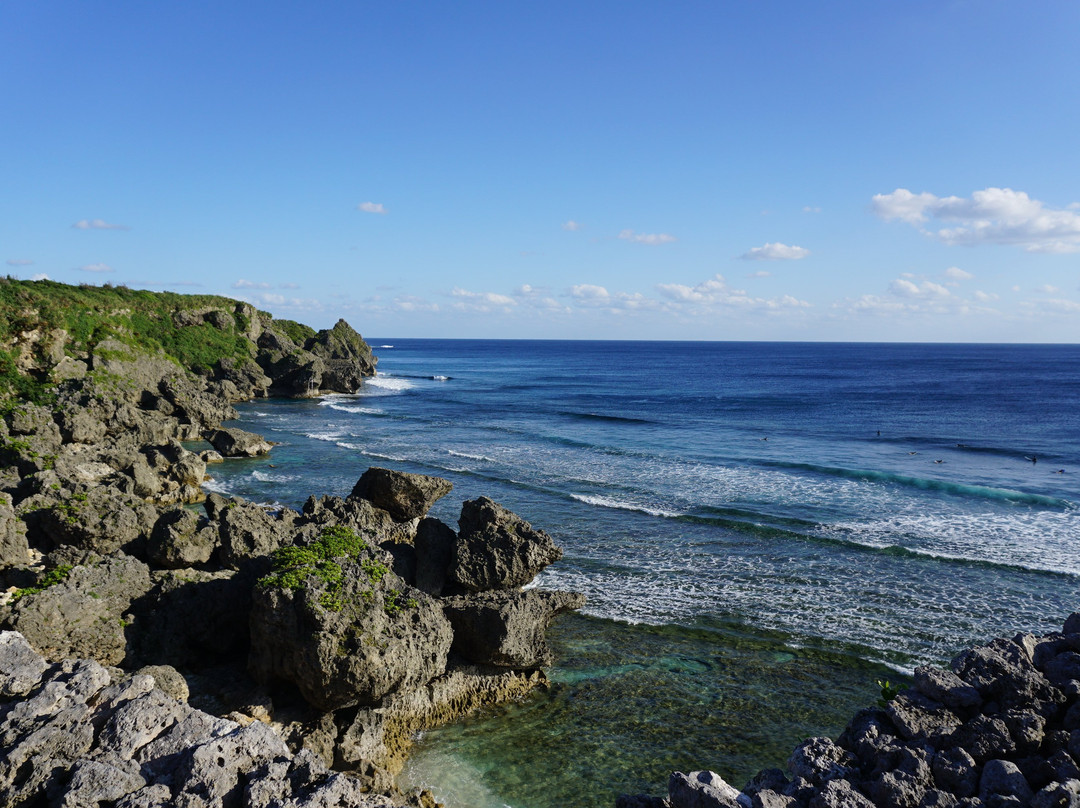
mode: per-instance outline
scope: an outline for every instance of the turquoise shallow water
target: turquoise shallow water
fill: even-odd
[[[447,477],[455,488],[431,513],[454,526],[463,500],[488,495],[552,534],[566,555],[538,578],[543,586],[581,591],[590,598],[582,616],[563,621],[553,630],[560,657],[551,689],[527,702],[426,735],[409,771],[411,780],[438,785],[451,805],[609,805],[615,791],[661,791],[669,769],[714,768],[739,785],[757,767],[780,764],[803,735],[837,732],[854,710],[877,697],[874,680],[924,662],[943,663],[964,647],[1019,630],[1049,632],[1080,605],[1080,346],[754,344],[750,343],[583,343],[375,340],[381,374],[355,394],[312,401],[258,401],[242,406],[240,425],[278,442],[271,457],[213,467],[217,489],[298,508],[309,494],[348,494],[361,472],[373,465]]]
[[[895,672],[842,653],[791,647],[784,639],[719,624],[692,627],[628,625],[582,616],[565,616],[550,632],[560,661],[549,673],[552,685],[523,702],[501,706],[423,735],[400,779],[401,785],[429,787],[446,804],[490,808],[506,805],[536,808],[596,808],[613,805],[619,793],[663,793],[670,771],[710,768],[740,786],[762,767],[782,766],[793,747],[807,736],[839,733],[855,708],[871,703],[880,693],[875,681],[886,676],[898,681]]]

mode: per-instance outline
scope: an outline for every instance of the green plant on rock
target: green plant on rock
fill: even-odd
[[[363,538],[350,528],[341,526],[330,526],[323,529],[317,541],[305,546],[291,546],[278,549],[271,555],[272,565],[270,573],[259,580],[258,585],[263,588],[274,588],[297,590],[303,589],[312,576],[323,583],[325,587],[318,600],[319,605],[330,611],[340,611],[345,605],[342,595],[344,584],[344,574],[338,559],[349,559],[359,562],[373,584],[381,580],[388,570],[385,566],[367,557],[370,547]],[[372,571],[381,568],[376,578]]]
[[[902,690],[901,686],[891,684],[889,680],[877,680],[876,683],[880,690],[880,697],[877,701],[878,706],[883,708],[887,707],[889,703],[899,695]]]
[[[67,579],[73,567],[70,565],[61,565],[46,573],[38,582],[35,586],[18,589],[13,594],[12,603],[26,596],[39,593],[50,587],[60,583]]]

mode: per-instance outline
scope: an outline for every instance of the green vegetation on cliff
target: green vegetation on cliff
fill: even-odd
[[[56,379],[84,373],[94,359],[130,361],[143,354],[165,358],[179,366],[205,376],[215,375],[221,368],[238,369],[249,382],[265,373],[275,393],[309,394],[321,388],[352,393],[362,376],[374,374],[375,359],[365,341],[343,321],[322,333],[292,320],[277,320],[249,304],[224,297],[135,290],[120,286],[75,286],[49,281],[25,281],[0,277],[0,401],[25,400],[47,404],[51,385]],[[67,359],[83,361],[82,369],[70,363],[60,375],[53,371]]]
[[[244,337],[256,312],[251,306],[224,297],[152,292],[112,286],[72,286],[51,281],[22,281],[0,278],[0,382],[12,393],[30,392],[31,383],[13,378],[18,365],[27,366],[27,359],[59,359],[58,351],[74,357],[92,351],[101,340],[112,339],[152,353],[160,351],[183,366],[196,370],[213,367],[223,357],[251,358],[252,342]],[[185,323],[179,313],[221,311],[221,315],[207,322]]]

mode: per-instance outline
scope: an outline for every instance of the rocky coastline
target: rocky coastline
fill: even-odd
[[[1061,631],[1041,636],[1020,633],[1010,639],[1001,638],[959,654],[946,669],[924,666],[915,669],[913,686],[897,694],[884,693],[879,706],[859,711],[837,739],[812,738],[797,746],[787,763],[787,772],[772,768],[759,773],[740,791],[710,771],[671,774],[667,797],[623,796],[616,803],[623,808],[904,808],[1079,808],[1080,798],[1080,612],[1067,617]]]
[[[451,492],[448,480],[375,468],[364,473],[348,496],[311,496],[299,512],[206,493],[202,486],[213,464],[273,451],[261,436],[221,425],[236,416],[232,403],[268,396],[307,397],[354,390],[376,371],[370,348],[344,321],[321,333],[225,299],[157,302],[139,332],[101,322],[136,323],[138,311],[122,295],[85,319],[58,320],[31,298],[0,314],[0,383],[0,506],[0,806],[246,806],[261,807],[435,805],[429,792],[401,793],[393,783],[415,733],[487,704],[518,698],[544,683],[545,629],[557,613],[582,606],[581,595],[524,588],[561,553],[547,535],[485,497],[464,503],[456,529],[426,515],[434,502]],[[811,738],[796,748],[785,768],[762,771],[740,790],[708,771],[671,774],[666,797],[620,796],[620,808],[1080,808],[1080,612],[1054,634],[998,639],[960,654],[948,669],[918,668],[911,688],[858,713],[837,739]]]
[[[429,792],[400,793],[393,783],[415,733],[487,704],[520,697],[545,682],[542,667],[551,660],[543,634],[556,614],[583,605],[581,595],[522,588],[562,553],[548,535],[486,497],[464,503],[457,529],[426,515],[434,502],[452,490],[446,479],[369,468],[348,496],[311,496],[298,512],[204,492],[208,465],[273,450],[260,436],[221,425],[236,415],[232,403],[270,395],[305,397],[354,390],[375,372],[375,359],[364,340],[343,321],[323,332],[276,320],[244,303],[216,299],[206,305],[151,309],[145,332],[120,329],[81,339],[28,304],[0,349],[15,367],[15,384],[27,378],[48,395],[38,403],[8,395],[0,422],[0,749],[0,806],[331,806],[434,805]],[[165,349],[147,349],[146,333],[164,334],[157,343],[191,349],[191,334],[235,346],[234,354],[193,369]]]

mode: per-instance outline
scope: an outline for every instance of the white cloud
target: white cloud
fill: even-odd
[[[762,278],[771,277],[772,273],[766,270],[759,270],[750,274],[746,277],[753,278]]]
[[[823,208],[815,206],[804,206],[802,210],[805,213],[821,213]]]
[[[293,290],[301,288],[299,284],[293,283],[281,283],[278,288],[284,289],[288,289]]]
[[[676,237],[666,233],[652,234],[645,234],[637,233],[630,229],[624,229],[619,233],[618,238],[623,240],[627,240],[632,242],[654,246],[673,242],[677,240]]]
[[[8,259],[6,262],[7,265],[15,267],[29,266],[34,264],[34,261],[29,259]]]
[[[254,296],[254,300],[264,305],[273,306],[280,310],[288,310],[306,312],[324,311],[325,307],[321,301],[314,299],[309,299],[289,297],[275,293],[261,293]]]
[[[809,250],[799,246],[791,246],[776,242],[766,244],[760,247],[752,248],[739,257],[744,260],[797,260],[805,258],[810,254]]]
[[[705,307],[724,306],[745,309],[772,310],[810,307],[809,303],[788,295],[770,299],[750,297],[744,290],[731,288],[722,275],[718,274],[692,287],[681,284],[657,284],[656,288],[662,296],[672,302],[667,306],[681,309],[687,306],[696,307]]]
[[[604,301],[608,300],[611,296],[605,287],[591,284],[579,284],[570,287],[570,292],[571,296],[578,300],[595,301],[599,300]]]
[[[260,289],[264,290],[273,288],[273,284],[255,282],[244,279],[240,279],[231,285],[233,289]]]
[[[45,273],[35,273],[31,278],[32,281],[51,280],[51,278]]]
[[[904,278],[900,278],[893,281],[890,285],[890,292],[899,297],[921,299],[942,299],[950,297],[952,293],[944,286],[928,281],[919,284]]]
[[[1006,188],[990,187],[973,193],[970,198],[951,196],[942,198],[926,192],[917,194],[902,188],[888,194],[879,194],[872,197],[871,208],[878,216],[887,220],[896,219],[920,226],[933,217],[944,223],[956,223],[936,230],[923,229],[923,233],[948,245],[1004,244],[1018,246],[1030,252],[1067,253],[1080,251],[1080,213],[1070,208],[1052,209],[1025,193]]]
[[[1058,313],[1071,314],[1080,313],[1080,303],[1074,301],[1062,299],[1047,299],[1036,302],[1037,307],[1042,310],[1053,313]]]
[[[72,224],[72,228],[84,230],[94,229],[109,230],[130,230],[128,226],[120,224],[111,224],[99,219],[90,220],[84,219]]]
[[[377,214],[384,214],[387,212],[383,204],[368,201],[358,204],[357,209],[363,212]]]
[[[975,276],[973,274],[955,266],[945,269],[944,276],[948,279],[954,281],[972,280]]]
[[[1036,288],[1035,292],[1036,291],[1043,294],[1057,294],[1061,291],[1059,288],[1049,284],[1045,284]]]
[[[107,272],[112,272],[116,270],[104,263],[97,263],[93,264],[84,265],[78,268],[79,271],[100,273]]]
[[[514,298],[502,294],[490,292],[473,292],[456,286],[449,294],[456,300],[452,305],[455,310],[484,313],[499,310],[506,312],[511,310],[519,304]]]
[[[569,220],[562,224],[562,229],[569,231],[577,231],[581,229],[582,225],[574,220]]]
[[[974,299],[979,302],[991,302],[999,299],[999,295],[992,293],[988,293],[981,291],[974,292]]]

